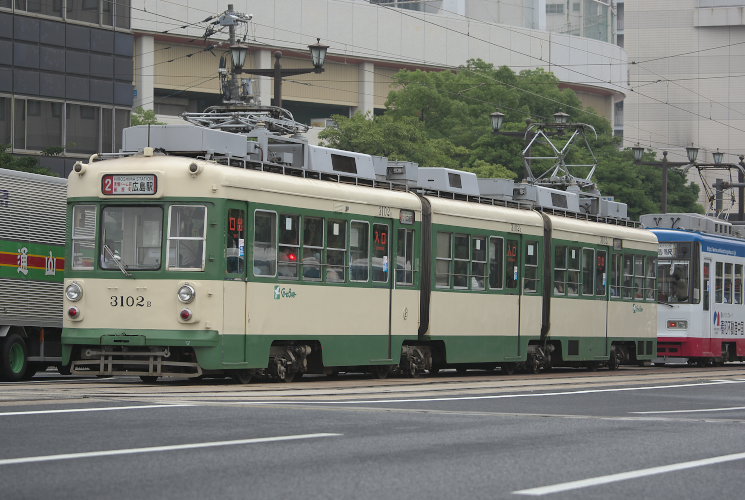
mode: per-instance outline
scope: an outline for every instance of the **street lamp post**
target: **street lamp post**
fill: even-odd
[[[646,165],[660,167],[662,168],[662,182],[661,213],[667,213],[668,184],[669,168],[674,167],[686,166],[695,164],[699,149],[692,146],[686,147],[688,162],[671,162],[667,159],[668,151],[663,151],[663,157],[662,161],[642,161],[644,150],[645,149],[638,144],[632,148],[635,163],[641,165]]]
[[[281,107],[282,103],[281,86],[283,77],[312,73],[322,73],[325,69],[324,67],[328,46],[320,43],[320,38],[317,38],[317,42],[308,46],[309,47],[313,68],[282,68],[280,61],[283,52],[274,51],[275,63],[272,69],[244,69],[248,49],[248,45],[236,42],[236,27],[240,24],[246,24],[252,19],[252,15],[247,15],[234,11],[233,4],[229,4],[227,9],[213,24],[218,24],[223,27],[228,27],[229,35],[228,39],[232,63],[232,68],[229,74],[221,61],[220,73],[228,80],[223,87],[224,102],[229,105],[245,105],[238,76],[242,73],[263,76],[274,77],[274,106]],[[205,35],[207,37],[216,31],[210,27]]]
[[[667,213],[668,177],[668,170],[672,167],[695,167],[699,170],[708,169],[736,169],[738,173],[738,183],[729,183],[718,179],[714,184],[716,205],[715,209],[718,213],[722,209],[721,196],[723,190],[729,188],[738,188],[738,220],[745,220],[745,203],[744,199],[745,191],[745,156],[739,156],[739,163],[723,163],[724,153],[717,150],[712,153],[713,163],[703,163],[697,162],[698,148],[691,146],[685,147],[689,162],[671,162],[667,160],[668,151],[663,151],[663,161],[641,161],[645,150],[637,143],[632,149],[635,163],[642,165],[660,166],[663,170],[661,206],[662,213]]]
[[[321,73],[325,70],[324,65],[328,46],[320,43],[318,38],[316,43],[308,46],[311,56],[313,68],[282,68],[281,63],[282,51],[276,51],[273,53],[275,60],[273,68],[269,69],[244,69],[243,64],[245,60],[245,55],[247,51],[247,47],[242,44],[231,45],[230,49],[233,61],[233,75],[243,73],[261,76],[273,77],[274,83],[274,94],[273,105],[277,107],[282,107],[282,80],[284,77],[312,73]],[[235,63],[240,60],[240,64]]]

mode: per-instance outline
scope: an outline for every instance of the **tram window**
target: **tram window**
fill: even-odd
[[[569,295],[579,295],[580,277],[580,252],[579,248],[569,247],[567,251],[567,291]]]
[[[254,217],[254,239],[253,260],[253,272],[255,276],[275,276],[277,255],[276,250],[276,213],[272,212],[256,211]]]
[[[623,272],[622,267],[623,257],[618,254],[613,254],[612,256],[613,268],[612,282],[611,291],[611,297],[620,298],[622,289],[622,281]]]
[[[633,298],[644,298],[644,280],[645,276],[644,271],[644,264],[643,257],[636,255],[632,258],[634,258],[634,293]]]
[[[504,242],[502,238],[496,237],[490,237],[489,252],[489,289],[503,289],[503,274],[504,266],[503,262],[504,258]]]
[[[656,281],[656,258],[649,256],[645,258],[646,262],[646,278],[645,299],[649,301],[655,301]]]
[[[623,281],[622,294],[623,298],[627,299],[633,297],[633,255],[623,255]]]
[[[582,251],[582,294],[586,296],[590,296],[594,295],[594,284],[595,272],[594,268],[595,258],[593,249],[583,248]]]
[[[724,303],[723,290],[724,273],[723,269],[724,267],[722,262],[715,262],[715,303]]]
[[[280,214],[279,219],[279,234],[278,275],[280,279],[298,279],[299,234],[299,215],[294,215]]]
[[[350,281],[360,281],[364,282],[368,281],[369,271],[369,224],[365,222],[352,221],[350,228]]]
[[[373,242],[372,277],[373,282],[388,282],[389,262],[389,230],[388,225],[382,224],[373,224]]]
[[[554,253],[554,295],[562,296],[566,294],[567,270],[566,272],[567,254],[567,246],[556,246]]]
[[[72,269],[79,270],[90,270],[94,269],[95,255],[96,210],[95,205],[74,205],[72,215]]]
[[[538,242],[532,241],[534,242],[527,242],[525,248],[524,290],[527,292],[536,292],[538,289]]]
[[[303,217],[303,236],[302,263],[303,279],[310,280],[321,280],[321,256],[323,251],[324,231],[324,219],[316,217]]]
[[[743,264],[735,264],[734,269],[734,288],[733,295],[735,304],[743,304],[742,298],[743,276]]]
[[[409,229],[398,229],[397,245],[396,278],[396,283],[404,285],[413,285],[413,265],[414,231]]]
[[[733,299],[733,263],[725,263],[724,265],[725,269],[724,274],[724,303],[732,303]]]
[[[471,276],[470,283],[471,289],[478,290],[484,290],[485,284],[486,258],[486,239],[483,237],[473,237],[471,240]]]
[[[337,220],[331,219],[327,221],[327,247],[326,256],[327,260],[326,275],[326,281],[333,282],[345,282],[346,240],[346,222],[342,220]]]
[[[704,297],[703,310],[708,311],[709,309],[709,305],[710,289],[711,285],[710,280],[710,262],[705,262],[703,266],[703,274],[704,284],[703,288],[704,292]]]
[[[452,280],[454,289],[463,289],[468,288],[469,247],[469,236],[465,234],[455,234],[454,237],[453,262],[453,276]]]
[[[135,206],[109,206],[102,209],[101,248],[101,268],[106,269],[152,270],[159,269],[161,265],[162,215],[162,207]]]
[[[231,274],[243,274],[245,265],[245,212],[240,209],[228,209],[227,220],[226,259],[226,273]]]
[[[172,205],[170,209],[168,245],[168,269],[179,269],[196,271],[204,269],[204,262],[206,223],[206,207],[194,205]]]
[[[451,249],[452,233],[438,232],[437,235],[436,272],[436,287],[441,288],[450,288],[450,269],[452,257],[452,247]]]
[[[506,267],[505,271],[506,277],[506,288],[517,288],[519,281],[519,270],[518,247],[518,240],[508,239],[506,242],[506,257],[505,261]]]
[[[595,293],[599,296],[606,296],[606,284],[607,280],[606,267],[606,251],[599,250],[596,252],[595,271]]]

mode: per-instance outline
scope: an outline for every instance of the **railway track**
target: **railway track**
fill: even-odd
[[[187,382],[166,379],[155,384],[144,385],[136,377],[87,378],[38,377],[31,382],[0,384],[0,408],[31,404],[43,406],[116,401],[167,404],[189,403],[194,404],[259,403],[287,400],[303,402],[369,400],[381,399],[449,397],[527,393],[543,391],[569,391],[655,385],[697,384],[715,380],[737,380],[745,378],[745,363],[707,368],[671,367],[625,367],[617,371],[554,370],[550,373],[505,375],[495,373],[474,371],[462,376],[446,371],[435,377],[411,379],[397,378],[381,380],[355,375],[342,376],[331,380],[324,377],[308,377],[291,384],[269,382],[240,385],[218,379],[207,379]]]

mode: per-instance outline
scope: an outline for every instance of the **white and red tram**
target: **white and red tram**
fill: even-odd
[[[745,297],[743,293],[743,282],[745,271],[745,241],[737,227],[726,221],[697,214],[655,214],[641,217],[642,224],[656,234],[659,242],[657,279],[658,307],[658,357],[654,363],[659,364],[686,362],[701,365],[745,360]]]

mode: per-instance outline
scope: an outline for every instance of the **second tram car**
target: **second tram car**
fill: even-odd
[[[539,369],[559,365],[594,367],[651,361],[656,354],[655,263],[658,239],[651,232],[632,227],[627,221],[599,222],[574,214],[573,218],[499,203],[493,199],[382,184],[353,176],[377,160],[371,156],[289,142],[279,144],[257,138],[247,158],[226,155],[217,161],[170,154],[147,147],[135,155],[77,164],[69,179],[69,239],[65,285],[63,355],[74,373],[139,375],[148,382],[160,376],[226,375],[245,382],[258,373],[288,382],[301,374],[365,370],[383,377],[394,369],[411,376],[447,368]],[[440,169],[418,169],[447,175],[451,187],[461,187],[465,173]],[[157,126],[146,132],[155,141]]]
[[[660,303],[658,315],[658,356],[656,364],[685,362],[702,366],[730,361],[745,361],[745,298],[742,293],[745,268],[745,240],[735,235],[737,227],[723,220],[696,214],[650,214],[641,217],[642,224],[653,232],[659,240],[658,271],[658,299]]]

